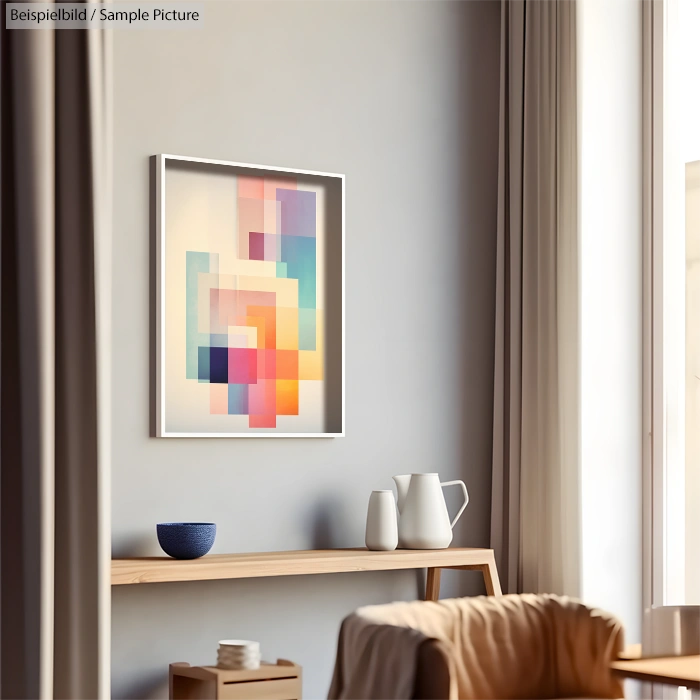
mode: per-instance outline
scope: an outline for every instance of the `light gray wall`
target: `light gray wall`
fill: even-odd
[[[115,226],[114,233],[113,396],[113,538],[115,555],[158,553],[153,524],[167,520],[213,520],[220,526],[214,552],[362,545],[367,498],[373,488],[390,488],[392,473],[438,470],[443,478],[465,478],[472,500],[456,530],[455,545],[488,545],[492,398],[492,353],[498,108],[499,2],[208,2],[205,27],[194,31],[114,31]],[[150,439],[150,327],[149,156],[162,152],[346,173],[347,437],[340,439],[260,440]],[[304,665],[305,698],[325,697],[334,657],[337,631],[342,617],[359,605],[416,597],[419,580],[413,572],[119,587],[113,593],[113,689],[115,698],[165,697],[168,662],[212,663],[218,638],[240,637],[260,640],[266,658],[287,657]],[[445,575],[445,595],[482,591],[477,574]]]

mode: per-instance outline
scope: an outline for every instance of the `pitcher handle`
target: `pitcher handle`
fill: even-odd
[[[456,515],[452,521],[450,526],[452,530],[456,523],[464,511],[467,506],[469,501],[469,497],[468,493],[467,488],[464,482],[460,480],[452,480],[454,481],[443,482],[440,484],[443,488],[447,486],[460,485],[462,488],[464,496],[464,502],[460,508]]]

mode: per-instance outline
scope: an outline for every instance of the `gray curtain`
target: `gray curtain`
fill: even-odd
[[[8,30],[2,25],[2,191],[0,415],[0,545],[1,695],[7,698],[92,698],[108,696],[109,630],[109,280],[111,171],[110,154],[108,51],[105,34],[96,30]]]
[[[573,0],[502,0],[500,123],[498,203],[492,507],[491,539],[504,592],[547,592],[578,595],[580,541],[578,507],[579,441],[578,256],[576,48],[576,6]]]

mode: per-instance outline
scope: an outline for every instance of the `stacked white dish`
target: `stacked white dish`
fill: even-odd
[[[247,640],[235,640],[220,640],[219,645],[217,663],[218,668],[229,670],[257,670],[260,666],[261,656],[259,642]]]

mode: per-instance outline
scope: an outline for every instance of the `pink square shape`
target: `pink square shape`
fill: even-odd
[[[251,231],[249,234],[249,253],[248,258],[251,260],[265,260],[265,234],[260,232],[255,232]]]
[[[276,379],[276,349],[261,349],[259,348],[256,350],[257,354],[257,375],[259,379]]]
[[[249,405],[250,427],[275,427],[276,405],[276,381],[268,379],[260,379],[257,383],[249,387]],[[266,419],[271,424],[262,424]]]
[[[245,348],[228,348],[228,382],[234,384],[255,384],[257,381],[257,350]]]

